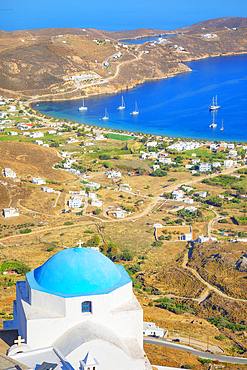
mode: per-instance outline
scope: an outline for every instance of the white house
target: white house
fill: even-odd
[[[194,204],[192,203],[194,202],[192,198],[189,198],[187,197],[183,199],[184,203],[190,204]]]
[[[95,200],[96,198],[97,200],[97,194],[93,192],[89,192],[88,195],[88,197]]]
[[[207,196],[207,192],[205,191],[199,191],[196,193],[199,197],[204,198],[208,197]]]
[[[16,106],[9,106],[8,109],[9,112],[15,112],[16,110]]]
[[[46,184],[46,181],[38,177],[37,178],[33,177],[31,182],[35,184],[40,185]]]
[[[25,358],[26,363],[32,361],[32,368],[36,369],[44,362],[50,361],[49,368],[53,369],[53,358],[49,354],[51,350],[57,351],[61,358],[66,360],[67,365],[56,368],[67,370],[69,366],[76,370],[112,370],[151,370],[151,366],[143,350],[143,311],[132,290],[132,282],[123,266],[115,264],[100,252],[87,248],[66,248],[53,256],[41,266],[28,273],[25,281],[18,281],[16,285],[16,298],[13,309],[14,319],[4,322],[4,330],[16,329],[25,342],[17,344],[9,348],[8,355],[18,361]]]
[[[107,140],[107,139],[103,134],[99,134],[97,135],[92,139],[96,141],[101,140]]]
[[[30,133],[29,137],[33,138],[37,138],[44,137],[44,133],[40,132],[34,132]]]
[[[211,171],[211,164],[207,163],[200,163],[199,168],[199,172],[207,172]]]
[[[232,160],[224,160],[224,167],[230,168],[234,165],[234,161]]]
[[[153,171],[157,171],[155,170],[160,169],[160,165],[154,164],[152,168],[153,168]]]
[[[182,241],[192,241],[193,239],[193,237],[191,233],[187,233],[189,234],[186,234],[179,236],[179,240]]]
[[[200,163],[200,159],[192,159],[192,164],[195,165],[199,164]]]
[[[181,190],[174,190],[172,193],[173,199],[176,201],[181,201],[183,198],[184,192]]]
[[[213,164],[212,162],[212,167],[217,168],[221,167],[221,163],[219,162],[214,162]]]
[[[47,193],[53,193],[56,191],[52,188],[48,187],[42,187],[41,190]]]
[[[3,211],[3,216],[6,218],[19,216],[19,213],[17,207],[16,209],[12,207],[8,208],[4,208]]]
[[[185,210],[191,212],[192,213],[197,210],[197,208],[193,206],[189,206],[191,207],[186,207]]]
[[[237,150],[233,149],[229,150],[228,156],[229,155],[231,157],[237,157],[238,155],[238,154]]]
[[[35,143],[39,145],[43,145],[43,141],[41,140],[35,140]]]
[[[2,170],[3,176],[6,177],[10,178],[14,178],[16,177],[16,173],[10,168],[6,168]]]
[[[11,136],[17,136],[18,134],[18,132],[14,131],[10,131],[9,134]]]
[[[198,238],[194,241],[196,242],[203,243],[209,241],[217,241],[217,238],[215,237],[211,237],[211,238],[201,235],[202,236],[198,236]]]
[[[68,202],[69,207],[73,208],[77,208],[81,207],[83,203],[83,199],[82,196],[76,195],[72,196],[71,196],[70,200]]]
[[[147,336],[151,336],[164,337],[165,330],[163,328],[159,328],[159,326],[156,326],[155,323],[151,322],[143,322],[143,335]]]
[[[111,170],[113,171],[106,171],[105,174],[107,177],[108,178],[121,178],[122,175],[120,171],[115,171]]]
[[[171,158],[169,157],[165,158],[159,158],[159,162],[165,164],[172,164],[173,163]]]
[[[98,199],[94,199],[91,204],[93,206],[97,207],[101,207],[103,205],[103,201],[102,201]]]
[[[157,145],[157,141],[150,141],[152,142],[147,142],[146,146],[149,147],[156,147]]]

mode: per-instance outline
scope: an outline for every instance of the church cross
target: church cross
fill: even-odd
[[[20,337],[19,335],[17,340],[14,340],[14,344],[15,342],[18,346],[21,345],[24,341],[25,343],[25,339],[22,339],[21,336]]]
[[[79,241],[77,244],[79,245],[79,248],[81,248],[84,243],[80,240]]]

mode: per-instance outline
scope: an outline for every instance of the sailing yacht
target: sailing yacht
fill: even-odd
[[[101,118],[103,119],[101,120],[108,120],[109,118],[109,117],[106,107],[105,110],[105,116]]]
[[[117,108],[117,109],[121,110],[125,109],[125,104],[123,96],[122,97],[122,105]]]
[[[82,104],[83,104],[80,108],[79,106],[79,111],[83,111],[88,109],[84,104],[84,98],[82,98]]]
[[[210,111],[214,111],[219,109],[220,107],[220,105],[217,105],[217,94],[214,101],[214,97],[213,96],[213,101],[211,106],[209,108]]]
[[[137,102],[135,102],[135,110],[130,114],[135,115],[139,114],[139,108],[138,110]]]
[[[223,125],[223,118],[222,120],[222,127],[220,129],[222,132],[224,128]]]
[[[217,124],[215,124],[215,116],[213,113],[213,123],[210,125],[208,126],[211,128],[216,128],[217,126]]]

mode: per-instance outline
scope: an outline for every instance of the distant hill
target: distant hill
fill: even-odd
[[[215,56],[247,53],[247,18],[231,17],[205,21],[173,31],[155,30],[148,28],[142,28],[130,31],[108,32],[110,31],[78,28],[57,28],[15,31],[11,32],[0,31],[0,94],[13,93],[22,98],[47,95],[51,99],[65,99],[80,98],[82,94],[88,95],[109,94],[132,88],[146,81],[171,77],[176,74],[191,71],[184,62]],[[161,44],[150,45],[150,41],[140,45],[130,45],[128,49],[116,40],[128,38],[139,38],[155,36],[167,33],[175,35]],[[79,87],[66,79],[79,74],[95,74],[101,82],[100,84],[87,84],[86,88]],[[217,39],[206,39],[201,37],[201,33],[217,33]],[[120,57],[113,57],[120,52]],[[122,68],[116,68],[120,63]],[[175,49],[174,45],[179,45]]]
[[[226,28],[246,28],[247,26],[247,18],[241,17],[223,17],[225,18],[220,18],[208,20],[200,22],[197,23],[187,27],[184,27],[176,29],[175,31],[180,32],[201,32],[202,30],[203,29],[211,31],[215,31]]]

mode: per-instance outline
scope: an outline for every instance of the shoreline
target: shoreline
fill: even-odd
[[[189,68],[185,71],[181,71],[175,72],[168,74],[164,77],[156,78],[147,78],[139,83],[134,83],[130,86],[125,87],[126,85],[116,89],[112,92],[97,92],[89,94],[85,93],[84,97],[86,98],[91,97],[112,95],[116,94],[133,89],[147,82],[153,82],[166,79],[173,78],[184,73],[189,73],[194,71]],[[78,96],[66,97],[57,98],[56,95],[68,94],[72,94],[76,91],[81,93],[84,89],[82,88],[69,92],[53,94],[46,94],[42,96],[30,98],[26,103],[29,107],[31,103],[48,102],[67,101],[80,100],[83,95]],[[186,63],[203,60],[211,58],[226,57],[236,56],[247,55],[247,51],[242,52],[231,52],[224,54],[220,53],[216,55],[207,55],[203,57],[194,57],[185,62],[183,62],[180,64],[187,67]],[[45,97],[52,95],[50,99],[46,99]],[[20,92],[15,92],[15,94],[20,94]],[[96,87],[100,84],[95,84]],[[0,87],[0,91],[2,90]],[[11,93],[11,91],[8,92]]]

